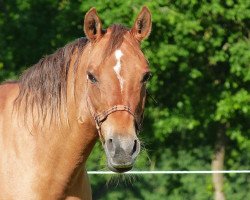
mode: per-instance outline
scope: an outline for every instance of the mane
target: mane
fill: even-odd
[[[61,111],[67,100],[66,97],[67,81],[68,73],[72,55],[77,51],[77,58],[74,65],[77,65],[84,48],[88,41],[86,38],[81,38],[74,41],[59,49],[54,53],[50,55],[44,57],[40,59],[38,63],[29,68],[23,73],[18,81],[20,89],[20,92],[15,102],[15,103],[19,109],[21,103],[24,103],[26,116],[29,111],[34,115],[34,111],[38,111],[38,116],[39,122],[41,116],[43,123],[49,115],[50,120],[55,119],[61,120]]]
[[[37,121],[40,123],[45,121],[49,117],[50,123],[52,119],[62,121],[62,115],[67,115],[67,111],[64,106],[67,102],[67,83],[68,73],[72,55],[77,52],[76,60],[74,64],[74,73],[77,70],[80,57],[85,47],[88,42],[88,38],[80,38],[59,49],[54,53],[44,57],[36,64],[29,68],[23,73],[18,81],[20,89],[19,94],[15,102],[15,104],[19,109],[21,104],[24,104],[25,112],[24,120],[27,118],[27,113],[31,113],[34,121],[35,111],[38,115]],[[123,42],[124,35],[128,30],[127,28],[121,25],[113,25],[108,29],[111,29],[111,36],[105,48],[104,54],[102,56],[103,60],[114,52]]]

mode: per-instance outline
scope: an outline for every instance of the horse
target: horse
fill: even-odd
[[[59,49],[54,53],[44,57],[36,64],[25,70],[17,81],[6,81],[0,85],[0,199],[48,200],[53,199],[91,199],[92,193],[86,169],[86,162],[96,142],[100,140],[106,155],[107,165],[110,170],[118,173],[122,173],[132,169],[133,165],[140,150],[140,143],[138,136],[142,122],[146,96],[146,84],[151,75],[148,62],[140,47],[141,41],[149,36],[151,29],[151,14],[148,8],[144,6],[138,15],[131,29],[122,25],[116,24],[110,26],[106,29],[102,29],[102,23],[95,8],[91,8],[86,14],[84,20],[84,27],[85,37],[79,38]]]

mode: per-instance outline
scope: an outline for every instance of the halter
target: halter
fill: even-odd
[[[135,120],[136,124],[137,134],[140,131],[143,119],[143,114],[139,120],[137,119],[136,115],[129,106],[123,105],[115,105],[108,109],[100,113],[96,113],[94,110],[90,100],[88,96],[87,99],[87,103],[91,114],[95,122],[97,130],[99,135],[101,139],[102,138],[101,131],[101,127],[102,123],[106,120],[109,115],[115,112],[119,111],[123,111],[127,112],[132,115]]]

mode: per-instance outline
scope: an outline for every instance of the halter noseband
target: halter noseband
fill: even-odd
[[[143,117],[142,117],[138,120],[135,114],[129,106],[123,105],[115,105],[112,107],[100,113],[96,113],[94,110],[89,98],[87,98],[87,103],[91,114],[95,122],[96,126],[96,127],[98,131],[99,136],[101,137],[101,125],[106,119],[109,115],[115,112],[120,111],[125,111],[132,115],[135,120],[137,132],[137,134],[140,130],[141,126]]]

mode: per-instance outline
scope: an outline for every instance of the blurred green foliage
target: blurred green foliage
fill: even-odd
[[[120,23],[131,27],[136,16],[142,5],[146,5],[150,8],[153,18],[152,32],[148,40],[142,43],[143,49],[151,64],[151,69],[154,75],[148,86],[152,94],[158,100],[158,105],[154,104],[152,100],[148,99],[144,129],[140,136],[144,142],[145,149],[142,153],[135,168],[139,170],[210,170],[216,136],[219,126],[225,126],[227,141],[226,146],[225,169],[249,169],[250,163],[250,1],[246,0],[205,1],[191,0],[159,0],[151,1],[139,0],[135,1],[107,0],[87,1],[51,0],[0,0],[0,80],[17,78],[24,69],[37,62],[39,58],[54,51],[73,39],[84,36],[82,27],[84,14],[92,7],[96,7],[105,27],[113,23]],[[94,199],[160,199],[179,200],[183,199],[202,200],[213,199],[213,187],[210,175],[166,175],[118,176],[90,175]],[[239,175],[225,175],[224,191],[227,199],[232,200],[250,199],[250,175],[243,174]],[[88,170],[100,170],[105,169],[105,158],[99,143],[95,148],[88,162]]]

